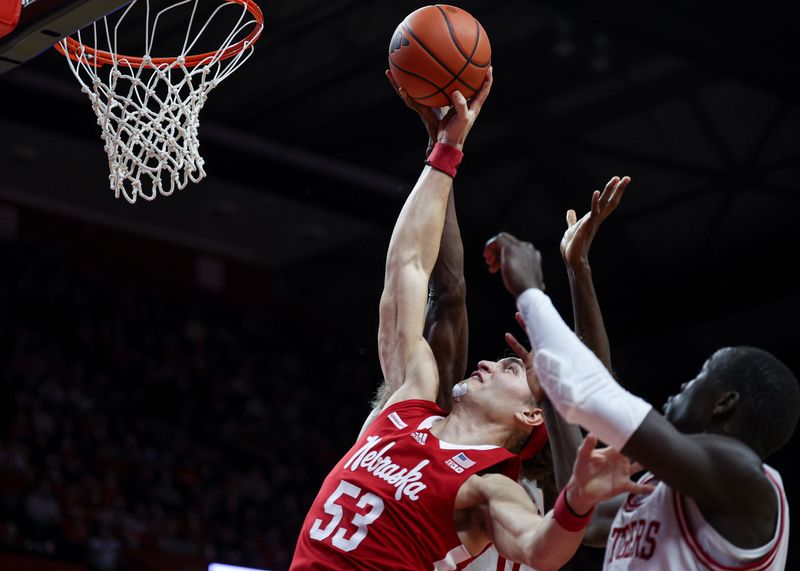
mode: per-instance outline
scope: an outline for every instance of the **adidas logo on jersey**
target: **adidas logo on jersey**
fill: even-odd
[[[412,432],[411,435],[419,444],[424,445],[426,444],[427,437],[427,433],[421,432]]]

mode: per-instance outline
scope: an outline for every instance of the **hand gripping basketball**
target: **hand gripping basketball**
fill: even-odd
[[[461,150],[468,134],[479,114],[485,101],[489,94],[493,81],[492,68],[490,67],[481,88],[472,99],[468,102],[460,91],[453,91],[451,98],[452,106],[439,123],[437,142],[450,145]]]

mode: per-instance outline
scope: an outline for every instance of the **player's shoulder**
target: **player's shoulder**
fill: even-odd
[[[714,465],[721,489],[743,486],[751,486],[750,490],[755,491],[760,488],[764,493],[771,493],[772,485],[763,461],[754,450],[738,439],[724,435],[714,434],[696,434],[689,437],[702,445],[708,455],[709,462]]]
[[[740,465],[743,467],[748,467],[760,468],[762,465],[762,461],[754,450],[739,439],[721,434],[703,433],[701,434],[692,434],[687,436],[698,444],[710,455],[717,461],[727,466],[734,465]]]

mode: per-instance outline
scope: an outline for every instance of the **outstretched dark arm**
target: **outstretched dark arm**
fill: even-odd
[[[589,249],[601,224],[618,206],[629,181],[627,177],[622,178],[612,177],[602,193],[595,191],[592,196],[591,210],[579,221],[574,210],[567,211],[567,229],[561,241],[560,248],[569,280],[575,332],[578,337],[598,358],[613,375],[610,345],[594,283],[589,258]],[[624,498],[616,498],[599,504],[584,537],[584,544],[597,547],[604,547],[615,515]],[[562,441],[553,457],[563,456],[562,461],[555,463],[556,467],[568,465],[580,443],[572,430],[567,433],[572,439]],[[546,421],[553,416],[557,417],[563,425],[574,428],[562,419],[548,400],[547,407],[543,407]]]
[[[608,370],[612,371],[609,342],[593,282],[589,258],[590,247],[602,222],[616,209],[630,179],[614,177],[607,184],[602,193],[598,191],[593,192],[590,211],[578,221],[575,210],[567,211],[567,228],[560,244],[560,249],[569,279],[576,335],[594,352]],[[542,398],[541,406],[548,431],[557,489],[562,489],[568,480],[575,460],[575,454],[584,438],[578,426],[568,423],[561,417],[547,398]],[[587,537],[593,537],[591,528],[587,533]],[[598,509],[595,514],[602,514],[604,510]],[[602,515],[597,515],[595,519],[602,520]]]
[[[435,356],[440,379],[437,404],[447,412],[452,408],[452,386],[464,378],[467,361],[468,335],[468,323],[466,305],[466,288],[464,276],[464,256],[462,240],[456,214],[453,194],[451,191],[439,255],[430,279],[428,303],[426,309],[425,336]]]
[[[463,246],[457,219],[452,191],[447,207],[440,251],[429,281],[429,295],[426,309],[424,335],[433,352],[439,374],[439,386],[436,403],[447,412],[452,408],[452,386],[463,378],[466,366],[468,337],[468,326],[465,300],[466,290],[463,272]],[[362,433],[380,412],[398,387],[383,381],[372,403],[372,410],[361,429]]]

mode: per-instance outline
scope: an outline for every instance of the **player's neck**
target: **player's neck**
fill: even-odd
[[[453,444],[470,445],[491,445],[502,446],[508,437],[508,428],[483,418],[477,418],[460,407],[456,406],[446,418],[432,426],[430,432],[440,440]]]

